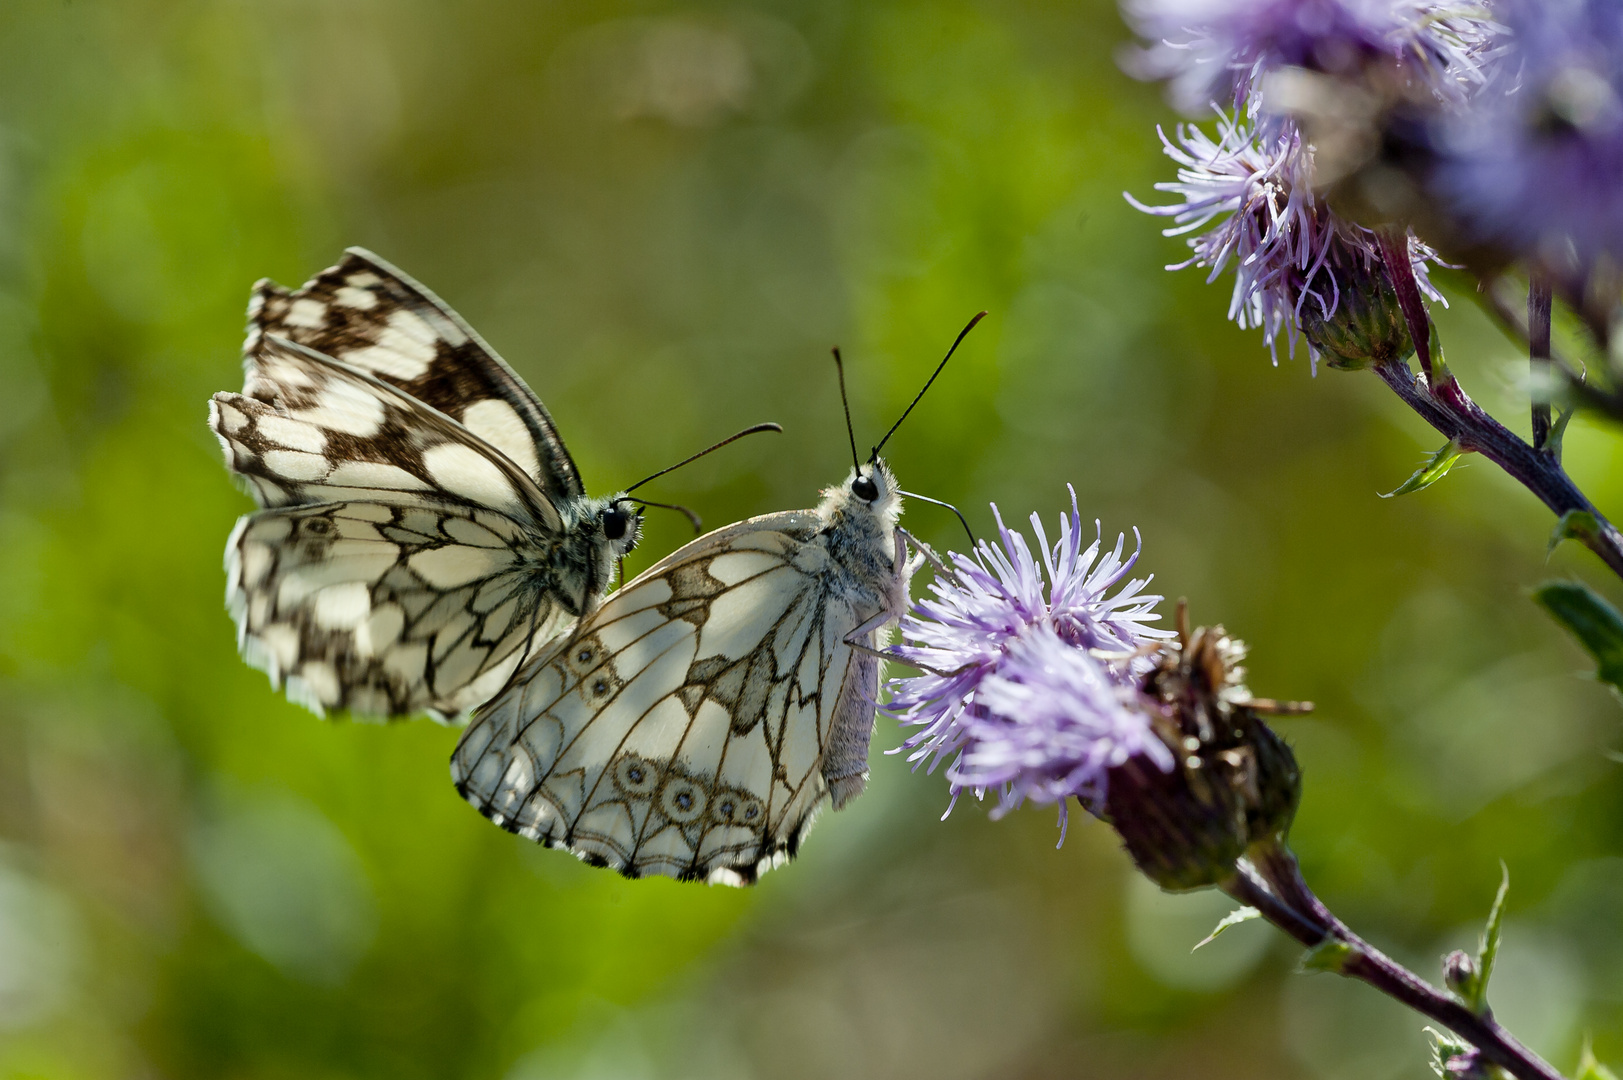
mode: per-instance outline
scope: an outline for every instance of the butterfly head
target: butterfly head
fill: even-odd
[[[843,519],[870,519],[876,521],[887,532],[900,515],[900,495],[895,477],[882,459],[875,459],[852,470],[840,486],[825,490],[820,512],[826,520]]]
[[[596,512],[597,527],[607,544],[610,557],[616,559],[622,557],[634,549],[639,541],[642,521],[642,511],[629,499],[619,496],[602,501]]]

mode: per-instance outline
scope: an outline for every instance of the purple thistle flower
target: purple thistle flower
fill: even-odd
[[[1210,103],[1223,104],[1255,116],[1262,110],[1267,76],[1283,68],[1295,67],[1343,78],[1358,78],[1375,63],[1386,64],[1443,100],[1457,100],[1481,80],[1479,62],[1491,26],[1480,5],[1432,0],[1123,0],[1126,18],[1142,36],[1156,42],[1143,56],[1137,74],[1173,80],[1174,97],[1183,108],[1200,112]]]
[[[1174,766],[1173,755],[1154,733],[1136,693],[1121,677],[1122,666],[1111,667],[1062,639],[1052,627],[1036,625],[1012,640],[975,692],[974,705],[963,712],[958,722],[961,751],[945,772],[954,789],[999,790],[999,805],[991,812],[994,819],[1028,800],[1058,804],[1063,844],[1067,799],[1074,795],[1091,807],[1101,806],[1106,796],[1107,771],[1140,754],[1166,772]]]
[[[1339,217],[1312,193],[1313,156],[1294,123],[1286,120],[1273,134],[1258,134],[1239,119],[1220,115],[1216,139],[1195,125],[1179,124],[1174,139],[1160,132],[1166,154],[1179,165],[1177,180],[1155,184],[1156,189],[1184,197],[1182,202],[1150,207],[1126,193],[1127,201],[1142,212],[1175,220],[1165,236],[1189,235],[1190,258],[1167,268],[1210,267],[1209,281],[1215,281],[1232,261],[1237,275],[1227,316],[1243,328],[1260,328],[1276,364],[1278,337],[1285,335],[1291,356],[1304,321],[1326,321],[1341,307],[1343,289],[1354,281],[1368,282],[1382,265],[1375,233]],[[1436,258],[1430,249],[1411,237],[1410,253],[1417,284],[1432,300],[1443,300],[1429,280],[1425,263]],[[1310,351],[1316,364],[1319,352],[1310,339]]]
[[[1574,254],[1585,265],[1603,252],[1623,260],[1623,7],[1614,0],[1501,0],[1495,9],[1506,25],[1505,46],[1486,85],[1465,108],[1440,116],[1438,140],[1444,160],[1438,172],[1441,191],[1453,200],[1477,237],[1555,262],[1568,262]]]
[[[920,728],[900,748],[917,767],[927,761],[930,772],[946,759],[954,804],[961,789],[1003,785],[1003,806],[1016,805],[1022,798],[1056,798],[1095,789],[1114,753],[1101,747],[1106,763],[1093,772],[1083,766],[1088,756],[1075,754],[1045,770],[1008,772],[1023,739],[1032,754],[1045,737],[1077,745],[1091,729],[1107,739],[1118,738],[1124,707],[1090,690],[1074,698],[1075,714],[1063,724],[1049,717],[1043,730],[1009,735],[1007,728],[1026,719],[997,718],[983,699],[985,693],[1021,695],[1014,687],[1040,685],[1034,635],[1047,635],[1085,663],[1105,687],[1128,687],[1152,665],[1147,657],[1133,655],[1142,645],[1171,638],[1171,632],[1152,627],[1161,596],[1143,593],[1149,578],[1123,581],[1138,555],[1123,557],[1125,536],[1106,554],[1099,536],[1084,550],[1080,515],[1072,489],[1072,511],[1061,520],[1059,537],[1051,546],[1038,515],[1030,517],[1041,554],[1040,564],[1023,535],[997,521],[1002,549],[981,541],[973,557],[950,552],[950,572],[930,584],[931,597],[919,601],[901,623],[903,642],[892,649],[898,659],[922,667],[920,676],[891,680],[888,710],[906,727]],[[1056,671],[1052,678],[1070,686],[1097,689],[1087,673]],[[1004,741],[983,756],[981,740],[995,731]],[[1063,793],[1055,769],[1072,778],[1076,790]]]

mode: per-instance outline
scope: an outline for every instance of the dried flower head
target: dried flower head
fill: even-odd
[[[1094,810],[1114,826],[1138,869],[1166,890],[1178,891],[1220,884],[1234,873],[1236,863],[1254,844],[1282,842],[1294,816],[1300,792],[1300,774],[1290,749],[1258,716],[1262,707],[1298,711],[1308,707],[1254,701],[1243,682],[1244,646],[1217,626],[1180,634],[1178,641],[1161,646],[1157,666],[1141,681],[1144,695],[1156,708],[1154,730],[1176,761],[1170,770],[1148,770],[1135,758],[1110,771],[1105,802]]]
[[[1126,195],[1136,209],[1175,221],[1164,235],[1187,235],[1192,256],[1167,268],[1206,267],[1213,282],[1232,264],[1236,274],[1228,315],[1242,328],[1260,327],[1277,364],[1277,340],[1283,334],[1293,355],[1297,334],[1305,329],[1314,361],[1323,352],[1348,360],[1345,348],[1334,335],[1343,328],[1334,321],[1350,291],[1363,293],[1354,303],[1352,323],[1367,333],[1384,326],[1388,332],[1372,344],[1371,359],[1404,352],[1407,335],[1386,279],[1375,233],[1338,216],[1313,193],[1313,154],[1293,123],[1287,122],[1274,134],[1260,134],[1241,120],[1220,115],[1216,139],[1195,125],[1178,125],[1175,141],[1160,133],[1166,154],[1179,164],[1177,180],[1156,184],[1156,189],[1183,197],[1181,202],[1152,207]],[[1427,275],[1427,262],[1436,256],[1411,237],[1410,254],[1416,282],[1428,297],[1442,301]]]
[[[974,556],[949,554],[950,573],[939,576],[901,624],[903,642],[893,649],[897,658],[920,667],[923,674],[891,681],[889,711],[906,727],[919,728],[902,745],[910,761],[932,771],[945,761],[954,801],[961,790],[999,788],[1003,808],[1029,798],[1063,803],[1065,795],[1095,791],[1104,767],[1135,748],[1134,720],[1116,695],[1151,666],[1140,647],[1167,638],[1170,632],[1153,627],[1160,596],[1144,593],[1149,578],[1124,581],[1138,556],[1124,557],[1124,536],[1107,552],[1098,536],[1086,549],[1073,489],[1071,513],[1061,519],[1058,539],[1050,544],[1038,515],[1031,516],[1041,562],[1021,534],[998,521],[1000,548],[982,541]],[[1066,716],[1021,705],[1043,691],[1065,687]],[[994,712],[993,701],[1022,714]],[[1029,718],[1032,727],[1013,730]]]

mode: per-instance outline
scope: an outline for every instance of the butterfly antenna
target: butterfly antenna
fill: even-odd
[[[861,467],[856,446],[850,412],[843,369],[843,360],[839,349],[836,345],[832,350],[837,369],[839,385],[854,466],[860,475]]]
[[[957,507],[950,503],[903,490],[898,489],[897,494],[948,509],[956,516],[965,529],[970,541],[972,550],[977,544],[977,540],[964,516]]]
[[[627,496],[626,501],[649,507],[663,508],[679,512],[686,516],[697,535],[702,529],[702,520],[696,512],[683,505],[658,502]]]
[[[687,465],[700,458],[748,435],[767,431],[782,432],[782,426],[773,422],[768,422],[751,426],[708,447],[669,467],[662,469],[625,489],[627,494],[657,478]]]
[[[988,312],[983,310],[973,317],[959,334],[943,359],[901,416],[872,450],[870,462],[876,460],[883,446],[915,407],[942,371],[963,339]]]

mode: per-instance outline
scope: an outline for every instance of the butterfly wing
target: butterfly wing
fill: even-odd
[[[528,474],[556,502],[561,503],[584,493],[577,470],[544,406],[511,368],[443,301],[404,273],[365,249],[349,248],[342,261],[292,292],[266,279],[255,285],[249,307],[250,329],[244,352],[252,358],[261,337],[280,337],[332,357],[389,384],[446,415],[497,448]],[[255,396],[256,373],[250,358],[246,392]]]
[[[632,877],[653,874],[743,885],[793,855],[816,813],[832,794],[841,804],[862,788],[877,682],[876,664],[856,662],[844,638],[868,616],[839,585],[841,570],[819,540],[816,515],[796,512],[755,518],[699,538],[643,574],[530,664],[498,698],[479,711],[454,752],[451,771],[461,793],[493,821],[512,831]],[[862,776],[851,769],[852,746],[861,741]]]
[[[376,492],[391,500],[411,501],[414,495],[446,493],[519,519],[532,518],[550,533],[564,528],[556,503],[504,453],[445,414],[366,373],[285,339],[267,336],[258,340],[250,354],[251,373],[244,394],[216,393],[211,404],[210,422],[225,451],[227,467],[246,481],[263,506],[306,504]]]
[[[451,718],[499,692],[522,658],[525,643],[555,636],[571,616],[554,598],[547,575],[535,569],[545,552],[510,518],[459,499],[442,498],[405,501],[349,501],[267,510],[241,518],[227,545],[228,605],[237,624],[241,654],[294,700],[321,714],[333,708],[371,716],[402,716],[426,710]]]
[[[227,547],[228,605],[237,621],[243,657],[312,709],[346,708],[361,714],[402,715],[427,709],[451,717],[499,690],[529,641],[553,635],[608,583],[595,580],[596,561],[576,549],[589,541],[564,535],[564,521],[549,497],[504,454],[444,415],[378,379],[283,339],[263,336],[252,351],[253,366],[276,391],[273,402],[238,394],[217,394],[211,404],[211,426],[221,441],[229,468],[248,482],[265,511],[241,519]]]

